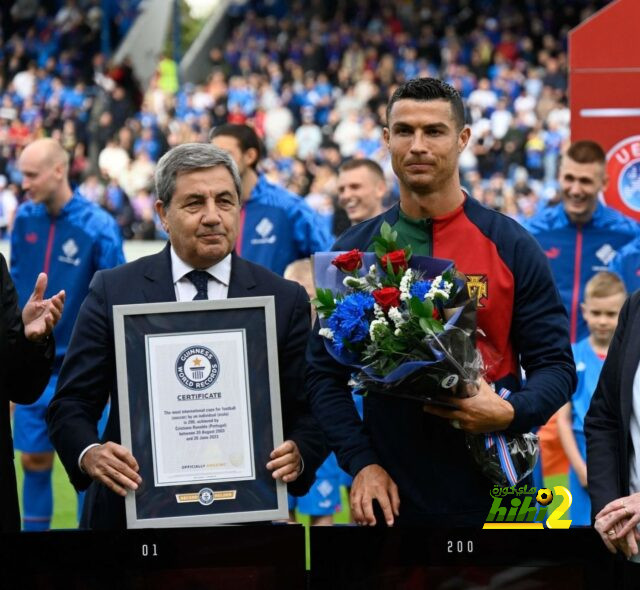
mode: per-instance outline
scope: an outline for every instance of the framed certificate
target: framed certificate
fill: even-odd
[[[220,300],[114,306],[115,345],[122,444],[131,450],[139,465],[143,482],[135,494],[130,492],[125,499],[127,528],[206,526],[288,518],[286,485],[273,479],[266,467],[270,452],[283,441],[274,303],[272,296]]]

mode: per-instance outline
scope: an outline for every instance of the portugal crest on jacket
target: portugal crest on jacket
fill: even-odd
[[[467,288],[470,299],[476,298],[477,300],[478,308],[485,307],[481,300],[488,299],[488,278],[486,274],[466,274],[467,282]]]

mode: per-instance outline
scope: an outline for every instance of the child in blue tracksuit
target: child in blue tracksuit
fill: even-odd
[[[586,444],[584,430],[584,419],[593,396],[608,349],[616,328],[620,310],[626,298],[626,292],[624,284],[617,274],[607,271],[602,271],[593,276],[586,284],[584,301],[581,305],[582,314],[589,331],[589,336],[573,345],[573,351],[578,379],[577,388],[571,400],[558,413],[558,431],[561,442],[570,463],[569,476],[569,487],[572,497],[570,516],[573,525],[589,525],[591,508],[587,489]]]

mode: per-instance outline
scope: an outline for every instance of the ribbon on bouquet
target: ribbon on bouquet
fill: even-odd
[[[514,486],[518,483],[517,472],[512,460],[508,447],[506,438],[504,434],[493,432],[485,435],[485,448],[489,449],[495,445],[503,472],[507,478],[510,486]],[[510,396],[511,391],[505,388],[501,388],[498,394],[501,398],[506,400]]]

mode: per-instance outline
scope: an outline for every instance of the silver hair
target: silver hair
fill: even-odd
[[[242,200],[242,185],[237,166],[227,151],[206,143],[186,143],[173,148],[163,155],[156,166],[155,177],[156,192],[158,199],[162,201],[165,208],[169,208],[175,189],[177,173],[193,170],[211,168],[218,166],[224,166],[231,174],[238,197],[239,204]]]

